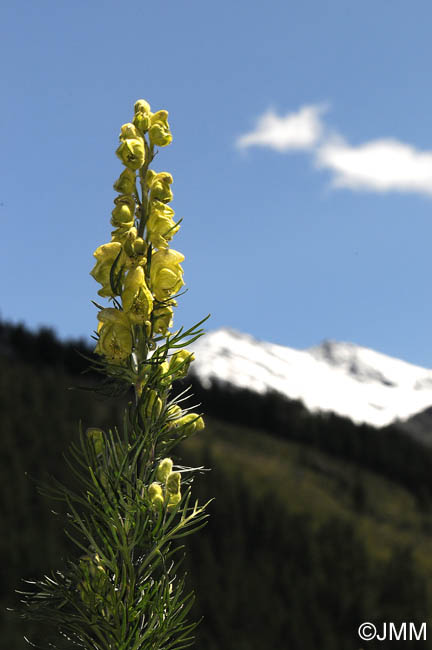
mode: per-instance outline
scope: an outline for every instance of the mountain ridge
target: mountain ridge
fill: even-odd
[[[192,370],[205,388],[214,381],[252,390],[261,394],[274,390],[291,399],[301,400],[309,411],[332,412],[351,419],[357,423],[366,423],[380,428],[392,423],[402,422],[432,407],[432,370],[401,360],[353,343],[326,340],[318,345],[302,350],[258,340],[251,336],[228,328],[222,328],[208,333],[191,346],[196,358]]]

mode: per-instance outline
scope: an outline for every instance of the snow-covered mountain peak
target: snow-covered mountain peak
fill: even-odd
[[[224,328],[209,333],[194,343],[193,348],[196,353],[193,369],[205,386],[216,380],[261,393],[274,389],[292,399],[299,399],[311,410],[331,411],[348,417],[358,422],[365,422],[378,426],[383,426],[397,419],[404,419],[432,405],[432,371],[355,344],[328,340],[306,350],[297,350],[271,343],[259,341],[247,334]]]

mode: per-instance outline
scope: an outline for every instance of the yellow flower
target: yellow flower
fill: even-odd
[[[179,291],[184,284],[183,279],[183,270],[179,262],[184,261],[184,256],[179,252],[172,249],[164,249],[156,251],[152,257],[150,271],[151,284],[152,290],[157,300],[162,301],[166,300]]]
[[[164,458],[159,464],[156,473],[156,479],[162,483],[165,483],[168,477],[172,473],[173,461],[169,458]]]
[[[150,105],[144,100],[138,100],[135,104],[135,115],[133,121],[134,125],[143,133],[144,133],[149,129],[151,121],[151,114]]]
[[[150,241],[155,248],[160,249],[168,248],[168,243],[178,231],[180,227],[180,223],[176,225],[173,219],[174,211],[171,207],[158,200],[154,200],[151,202],[149,218],[147,222],[147,227]]]
[[[131,228],[134,224],[135,200],[129,195],[123,194],[114,199],[115,207],[112,212],[111,224],[115,227],[127,227]]]
[[[151,123],[149,131],[150,142],[155,145],[163,147],[171,143],[172,139],[172,136],[168,122],[168,112],[165,110],[159,110],[151,116]]]
[[[130,169],[126,168],[121,174],[113,186],[114,190],[122,194],[126,194],[133,195],[135,188],[135,173]]]
[[[96,281],[100,283],[103,287],[98,292],[99,295],[103,297],[114,297],[110,283],[110,275],[111,269],[122,248],[121,243],[114,241],[103,245],[97,248],[93,255],[97,260],[94,267],[90,273]],[[120,271],[121,267],[118,263],[117,270]]]
[[[141,266],[137,266],[129,271],[126,277],[122,294],[122,301],[123,307],[129,318],[132,323],[143,324],[148,321],[153,305],[153,298],[145,282],[144,270]]]
[[[152,200],[156,199],[164,203],[170,202],[173,198],[173,194],[170,187],[173,181],[173,178],[171,174],[167,172],[161,172],[157,173],[152,170],[148,170],[146,176],[146,182],[150,190],[150,199]]]
[[[172,355],[169,366],[172,374],[173,378],[182,378],[186,376],[189,370],[190,365],[195,358],[193,353],[187,350],[183,349]]]
[[[173,322],[173,308],[169,305],[154,307],[153,312],[153,333],[158,334],[165,336],[168,329],[172,326]],[[170,302],[175,305],[176,303],[174,300]]]
[[[132,349],[132,336],[130,322],[125,312],[114,308],[107,308],[101,310],[98,314],[99,325],[98,329],[99,339],[94,351],[100,355],[105,357],[113,363],[120,363],[126,359],[131,353]]]
[[[116,150],[116,155],[118,156],[125,166],[132,170],[136,170],[142,167],[145,161],[145,149],[143,137],[124,139]]]

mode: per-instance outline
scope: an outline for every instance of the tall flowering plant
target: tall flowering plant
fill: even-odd
[[[172,137],[165,109],[153,113],[146,100],[137,100],[132,121],[121,126],[120,141],[116,153],[125,168],[113,186],[117,193],[111,219],[111,241],[98,247],[94,254],[96,263],[91,273],[100,286],[99,295],[109,301],[109,306],[96,305],[98,309],[94,367],[111,383],[134,393],[121,427],[106,431],[95,427],[80,432],[80,443],[71,445],[69,463],[81,489],[74,491],[54,479],[44,492],[63,503],[66,517],[65,532],[77,548],[77,558],[69,560],[65,567],[33,583],[33,591],[24,593],[23,617],[50,622],[66,643],[93,650],[164,650],[184,648],[192,643],[191,633],[196,624],[186,620],[194,595],[184,591],[184,580],[179,573],[181,539],[205,525],[205,506],[193,501],[191,484],[195,473],[201,469],[176,465],[170,451],[182,440],[205,427],[201,415],[184,407],[185,393],[172,397],[172,381],[185,377],[194,356],[184,348],[202,334],[201,322],[189,330],[171,331],[176,298],[183,285],[182,254],[169,246],[180,225],[170,204],[172,197],[172,176],[167,171],[157,172],[150,168],[157,148],[170,144]]]

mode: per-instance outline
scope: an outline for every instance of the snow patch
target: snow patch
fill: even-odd
[[[310,411],[329,411],[349,418],[358,423],[366,423],[379,427],[385,426],[396,420],[403,420],[432,405],[432,371],[352,343],[327,341],[304,351],[257,340],[247,334],[243,334],[231,329],[219,329],[205,335],[191,346],[196,358],[192,369],[206,388],[215,380],[228,383],[239,388],[247,388],[261,394],[274,390],[291,399],[300,399]]]

